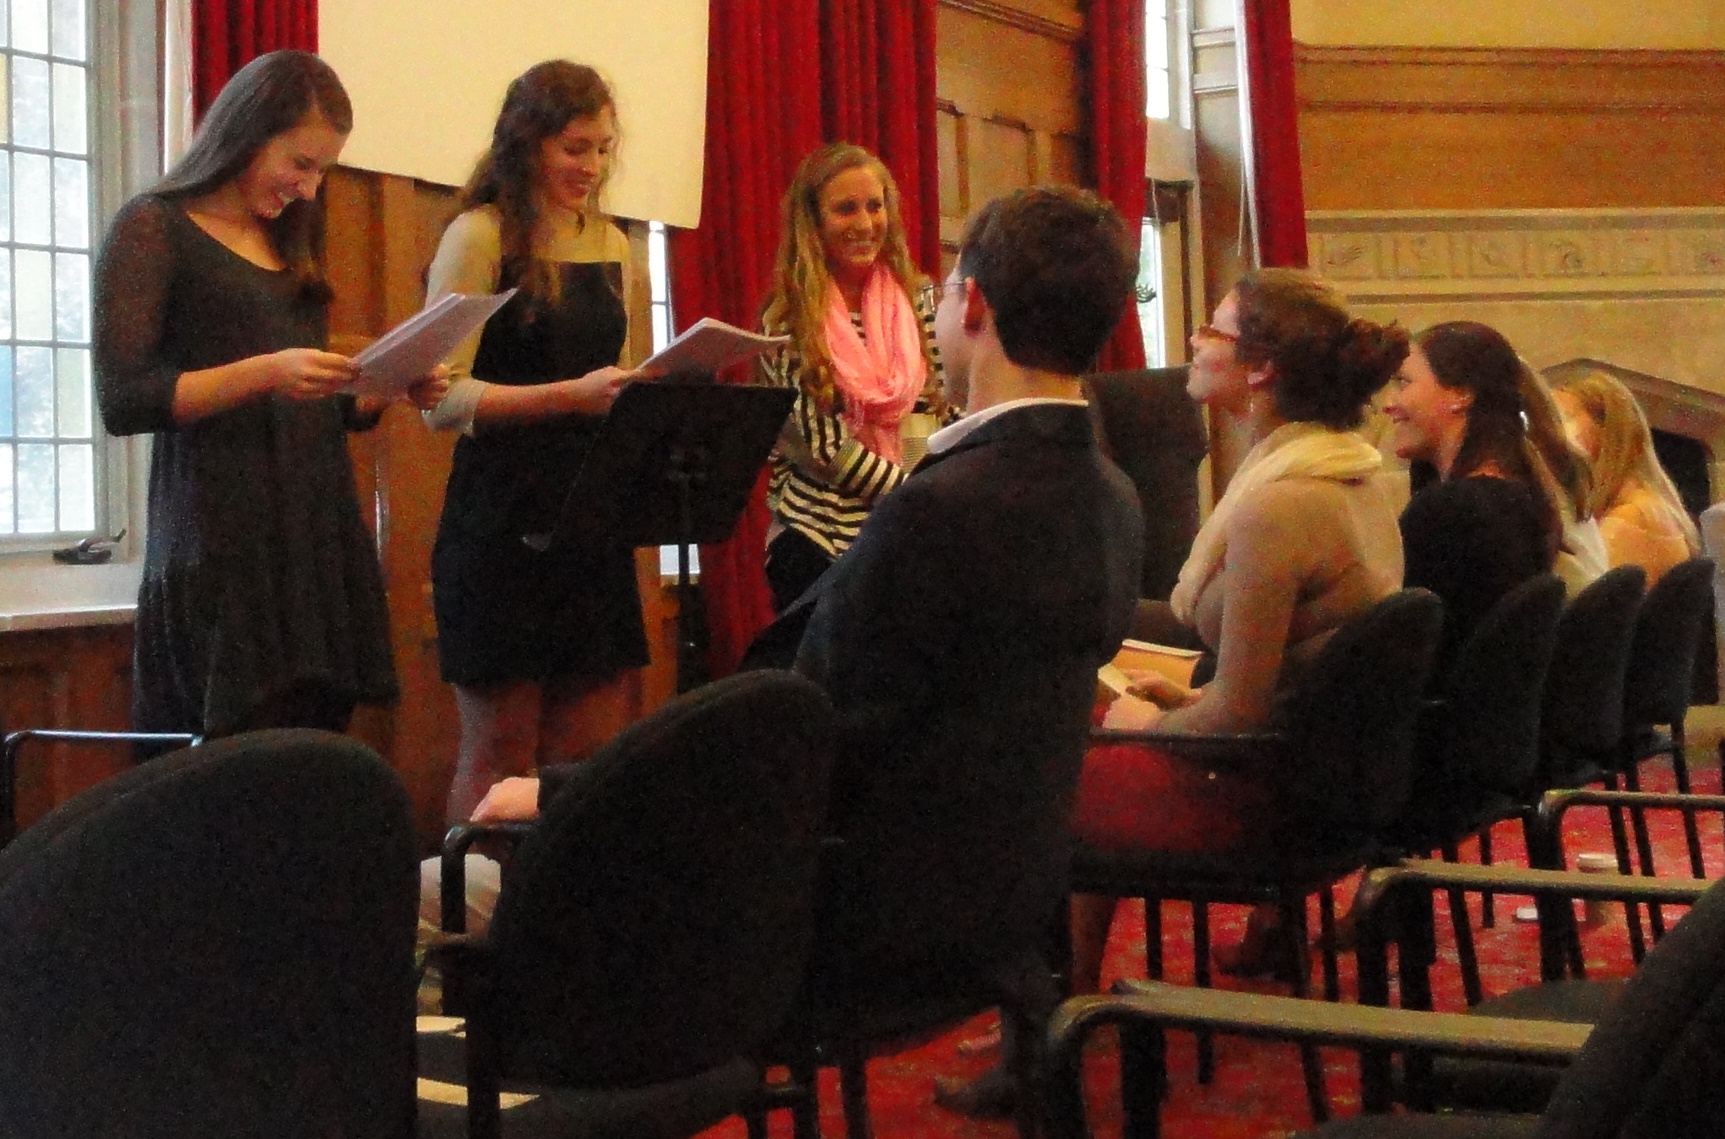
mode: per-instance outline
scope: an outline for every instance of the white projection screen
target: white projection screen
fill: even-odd
[[[320,0],[319,51],[341,75],[354,103],[355,127],[340,159],[344,165],[453,185],[463,184],[485,146],[508,82],[531,65],[547,58],[567,58],[597,66],[615,91],[623,137],[619,164],[606,195],[606,209],[614,215],[691,227],[699,223],[704,142],[708,0]]]

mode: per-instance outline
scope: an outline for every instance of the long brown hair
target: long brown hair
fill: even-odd
[[[1586,459],[1568,443],[1556,407],[1544,383],[1501,334],[1489,326],[1473,321],[1453,321],[1431,326],[1414,336],[1441,387],[1471,392],[1463,438],[1447,477],[1459,479],[1489,466],[1537,491],[1550,554],[1555,556],[1561,545],[1565,524],[1589,516],[1590,476]]]
[[[215,98],[184,155],[153,189],[156,194],[175,200],[197,199],[220,189],[241,175],[269,141],[315,116],[342,136],[351,132],[353,120],[351,102],[335,71],[316,54],[284,49],[259,56],[233,75]],[[263,224],[273,247],[289,268],[305,299],[326,304],[332,295],[322,270],[323,208],[319,199],[297,199]]]
[[[561,280],[551,264],[533,256],[533,239],[541,217],[534,191],[542,142],[563,132],[573,120],[597,116],[609,109],[615,119],[615,101],[609,86],[595,68],[565,60],[550,60],[535,65],[511,82],[494,126],[491,145],[476,165],[459,198],[462,210],[493,204],[499,212],[502,273],[505,279],[529,296],[528,312],[557,304]],[[612,156],[591,193],[582,217],[583,225],[606,222],[599,200],[616,159]]]
[[[801,388],[823,408],[832,407],[835,377],[823,330],[827,314],[828,288],[832,280],[821,235],[820,193],[833,178],[852,169],[865,168],[875,173],[884,188],[887,227],[879,258],[910,297],[927,281],[910,256],[897,184],[881,160],[861,146],[842,142],[822,146],[801,160],[781,201],[781,238],[775,260],[773,285],[763,310],[763,323],[771,330],[788,332],[801,365]],[[923,352],[932,370],[932,355],[925,340]]]

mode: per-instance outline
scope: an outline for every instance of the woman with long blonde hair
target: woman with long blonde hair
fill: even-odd
[[[790,336],[787,348],[762,362],[764,383],[796,389],[797,401],[772,456],[769,497],[773,520],[768,537],[767,573],[777,611],[786,608],[850,545],[876,499],[896,488],[906,475],[900,434],[904,419],[920,406],[942,412],[939,363],[932,336],[933,288],[911,259],[895,181],[883,163],[865,148],[835,142],[803,158],[781,202],[782,226],[772,288],[763,311],[764,330]]]
[[[1645,567],[1650,582],[1700,550],[1699,533],[1655,453],[1650,428],[1638,403],[1626,387],[1603,371],[1593,370],[1565,382],[1553,393],[1574,442],[1592,461],[1593,489],[1590,514],[1598,521],[1611,565],[1634,564]]]

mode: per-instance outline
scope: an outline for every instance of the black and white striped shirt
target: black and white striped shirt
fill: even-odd
[[[849,431],[841,414],[842,394],[835,392],[834,406],[824,412],[801,388],[801,361],[793,345],[763,360],[762,370],[766,384],[798,390],[788,426],[770,459],[769,504],[776,524],[768,537],[776,536],[782,526],[798,530],[835,559],[853,542],[875,500],[900,486],[908,472],[903,467],[871,451]],[[940,404],[941,368],[933,331],[934,311],[917,305],[933,361],[918,409]],[[850,315],[860,337],[863,333],[860,312]]]

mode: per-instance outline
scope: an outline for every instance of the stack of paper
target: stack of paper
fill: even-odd
[[[771,336],[749,331],[713,318],[703,318],[679,335],[664,348],[641,365],[641,370],[666,375],[695,373],[708,374],[748,359],[788,342],[789,336]]]
[[[361,373],[348,388],[352,394],[396,398],[430,372],[510,299],[517,290],[511,289],[502,293],[489,295],[445,294],[415,315],[395,326],[354,357]]]

